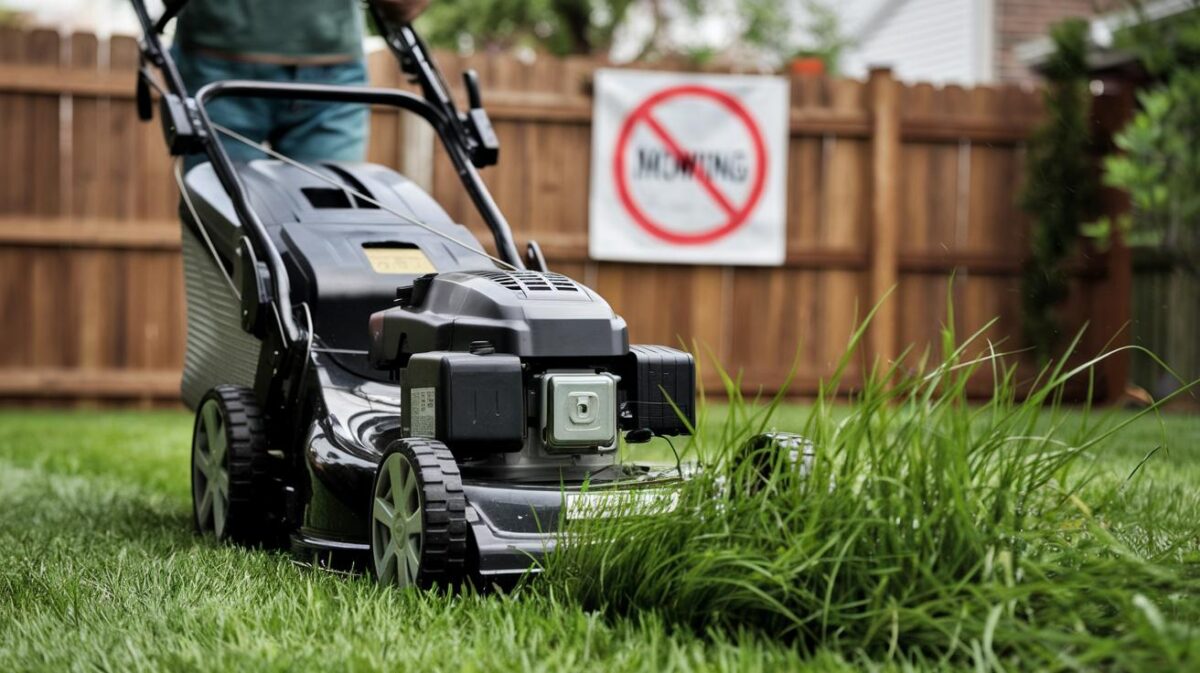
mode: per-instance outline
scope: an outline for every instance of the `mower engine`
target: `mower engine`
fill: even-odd
[[[493,463],[525,467],[546,466],[586,454],[611,463],[619,431],[641,430],[663,435],[686,434],[694,419],[694,363],[689,353],[658,346],[629,346],[626,324],[598,294],[561,274],[524,271],[453,271],[423,276],[398,292],[399,306],[371,315],[369,356],[374,367],[389,371],[402,387],[402,432],[407,436],[439,439],[464,461],[492,458]]]

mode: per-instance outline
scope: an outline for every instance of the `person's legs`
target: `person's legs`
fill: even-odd
[[[269,70],[278,66],[262,66],[209,57],[183,50],[174,45],[172,52],[185,86],[191,95],[210,82],[235,79],[282,79],[282,73],[273,73]],[[257,142],[263,142],[268,138],[272,124],[271,102],[265,99],[228,97],[216,99],[205,108],[212,122],[224,126]],[[228,137],[222,137],[223,146],[233,161],[246,161],[267,156],[260,151]],[[189,170],[197,164],[207,161],[207,157],[201,153],[185,157],[185,170]]]
[[[277,125],[270,139],[273,148],[287,156],[303,162],[332,161],[364,161],[369,127],[368,109],[364,105],[305,101],[279,101],[275,110]],[[367,81],[365,66],[361,59],[350,63],[321,66],[303,66],[295,68],[295,81],[305,83],[361,85]]]

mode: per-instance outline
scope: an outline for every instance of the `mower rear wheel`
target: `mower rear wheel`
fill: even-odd
[[[436,440],[409,438],[395,441],[388,447],[377,469],[372,490],[371,513],[371,547],[374,575],[381,584],[426,589],[435,586],[453,586],[463,581],[467,540],[466,503],[458,467],[449,449]]]
[[[197,409],[192,443],[192,471],[193,519],[196,530],[202,534],[212,534],[218,541],[232,541],[248,546],[274,542],[279,536],[279,524],[272,496],[277,491],[272,458],[268,453],[263,416],[252,391],[242,386],[222,385],[213,388],[203,397]]]

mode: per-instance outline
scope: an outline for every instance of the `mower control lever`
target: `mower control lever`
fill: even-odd
[[[153,102],[152,104],[150,77],[144,67],[139,70],[136,87],[136,104],[138,116],[141,121],[147,122],[153,119]]]
[[[407,73],[420,87],[425,100],[446,117],[450,125],[450,133],[457,136],[458,144],[475,167],[480,168],[497,164],[499,153],[499,142],[488,116],[482,107],[478,75],[472,70],[463,73],[463,77],[469,104],[466,114],[460,114],[440,73],[433,62],[425,44],[409,24],[397,26],[389,23],[375,5],[370,4],[371,14],[390,51],[397,57],[403,72]]]
[[[138,116],[142,121],[151,121],[154,115],[151,88],[156,89],[159,94],[160,120],[164,139],[169,151],[172,156],[203,152],[205,139],[207,135],[203,122],[193,99],[163,88],[156,83],[146,64],[146,60],[151,60],[147,54],[143,52],[137,78],[135,99]]]
[[[204,146],[207,135],[198,116],[194,100],[190,98],[184,98],[168,92],[160,97],[160,113],[163,136],[169,152],[173,156],[181,156],[204,151]]]
[[[468,99],[468,104],[470,109],[483,108],[481,97],[478,74],[474,69],[467,69],[462,74],[465,89]]]
[[[154,25],[155,30],[158,34],[162,34],[167,24],[179,14],[189,0],[163,0],[164,9],[163,13]]]
[[[469,147],[472,163],[480,168],[497,164],[499,152],[499,142],[489,118],[482,104],[478,75],[474,69],[467,69],[462,75],[468,101],[468,110],[463,124],[471,140]]]
[[[549,271],[547,263],[539,244],[535,241],[531,240],[527,242],[526,255],[526,263],[527,267],[536,271],[545,272]]]

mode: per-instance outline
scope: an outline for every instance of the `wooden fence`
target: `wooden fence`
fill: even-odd
[[[502,147],[501,163],[483,173],[521,241],[537,239],[553,267],[599,290],[628,321],[634,342],[699,343],[732,371],[742,370],[745,389],[776,389],[796,360],[795,393],[811,393],[840,357],[857,319],[892,288],[847,379],[851,384],[874,359],[892,360],[906,348],[934,345],[947,318],[947,294],[953,293],[956,328],[965,335],[998,316],[987,337],[1009,349],[1019,347],[1019,270],[1026,251],[1027,219],[1013,203],[1022,180],[1023,143],[1040,117],[1040,94],[1013,88],[907,86],[878,70],[866,81],[797,77],[792,83],[787,259],[782,268],[621,264],[588,260],[586,244],[592,60],[539,59],[529,65],[508,57],[438,55],[452,83],[465,67],[477,68]],[[133,39],[0,30],[0,400],[176,400],[183,347],[184,309],[174,182],[158,127],[137,122],[132,95],[136,47]],[[1065,316],[1072,329],[1091,321],[1083,352],[1096,352],[1127,320],[1128,275],[1102,254],[1079,259]],[[430,173],[412,125],[399,112],[376,110],[372,116],[370,159],[418,172],[450,215],[484,233],[445,158],[437,158]],[[371,55],[372,80],[381,85],[401,85],[387,54]],[[1120,361],[1100,372],[1101,386],[1119,389],[1125,379]],[[704,384],[715,389],[719,381],[708,366]]]

